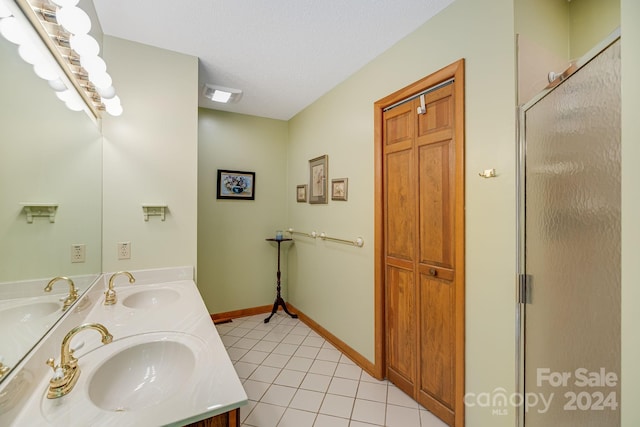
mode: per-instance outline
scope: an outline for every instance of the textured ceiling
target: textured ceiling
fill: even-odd
[[[453,0],[186,0],[93,0],[104,34],[199,57],[199,92],[206,83],[243,90],[243,97],[238,103],[225,105],[213,102],[199,95],[199,103],[202,107],[285,120],[289,119],[453,2]]]

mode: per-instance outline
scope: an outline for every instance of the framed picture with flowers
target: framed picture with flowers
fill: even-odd
[[[339,179],[332,179],[331,192],[331,200],[347,201],[348,178],[341,178]]]
[[[223,170],[217,170],[217,199],[255,200],[255,172]]]
[[[324,155],[319,157],[309,160],[310,177],[309,190],[309,203],[314,204],[326,204],[328,199],[327,196],[328,162],[328,155]]]

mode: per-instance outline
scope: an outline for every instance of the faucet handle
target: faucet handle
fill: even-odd
[[[59,380],[63,378],[64,376],[64,372],[62,368],[61,367],[57,367],[54,371],[54,376],[53,374],[52,379],[57,380]]]
[[[52,368],[53,372],[51,379],[51,382],[55,382],[61,380],[65,377],[65,372],[63,368],[59,365],[55,365],[55,361],[53,358],[49,358],[46,362],[46,364],[50,366]]]
[[[62,367],[58,365],[56,367],[54,358],[49,358],[46,362],[46,364],[52,368],[53,372],[52,378],[51,379],[55,381],[56,380],[62,379],[64,376],[64,371]]]

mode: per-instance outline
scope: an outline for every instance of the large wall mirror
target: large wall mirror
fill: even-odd
[[[19,57],[17,46],[0,37],[0,171],[0,356],[4,365],[11,369],[22,359],[65,312],[63,301],[69,294],[70,286],[66,280],[57,281],[50,292],[43,290],[50,280],[59,276],[70,277],[81,295],[99,276],[101,271],[102,136],[98,124],[84,112],[70,111],[57,97],[46,81],[36,77],[32,67]],[[58,204],[54,216],[34,216],[30,220],[24,209],[24,204]],[[72,245],[81,245],[73,252]]]

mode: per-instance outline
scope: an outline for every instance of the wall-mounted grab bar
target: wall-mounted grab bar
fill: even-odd
[[[299,235],[307,237],[314,238],[314,239],[318,236],[316,232],[314,231],[313,231],[310,233],[299,232],[294,230],[293,228],[290,228],[286,231],[290,234],[295,235]]]
[[[364,241],[362,237],[358,237],[354,240],[350,240],[332,237],[328,236],[323,232],[319,234],[317,232],[313,231],[310,233],[299,232],[294,230],[293,228],[288,228],[287,232],[292,235],[301,235],[307,237],[314,238],[314,239],[319,237],[321,239],[354,246],[358,247],[362,247],[364,245]]]

